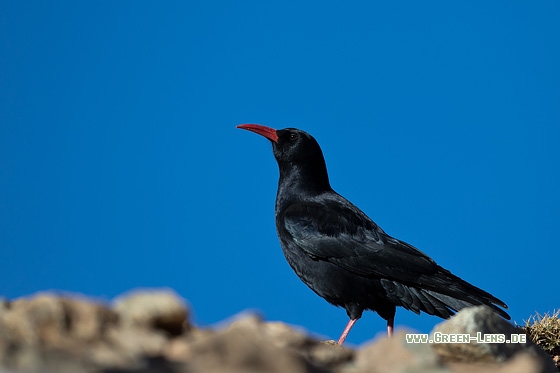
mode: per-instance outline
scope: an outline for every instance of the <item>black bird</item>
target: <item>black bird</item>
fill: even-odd
[[[454,312],[470,306],[485,305],[507,320],[511,317],[499,307],[507,308],[505,303],[483,290],[470,284],[438,265],[428,256],[411,245],[389,236],[361,210],[331,188],[322,151],[316,140],[306,132],[293,128],[279,130],[255,124],[244,124],[236,127],[254,132],[270,140],[280,173],[275,208],[276,227],[282,250],[289,264],[302,281],[317,294],[333,305],[345,308],[350,319],[338,342],[342,345],[354,323],[361,317],[364,310],[376,311],[387,323],[388,336],[392,336],[396,306],[418,313],[422,312],[448,319]]]

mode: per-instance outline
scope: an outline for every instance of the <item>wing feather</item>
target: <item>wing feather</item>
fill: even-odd
[[[310,256],[331,262],[346,270],[365,277],[376,276],[399,281],[412,281],[423,275],[428,275],[436,272],[438,267],[432,259],[414,247],[389,236],[364,214],[348,202],[344,203],[340,201],[328,201],[331,203],[305,202],[300,202],[293,204],[284,211],[284,227],[298,246]]]
[[[413,246],[389,236],[360,210],[338,194],[318,201],[300,201],[291,205],[282,212],[279,220],[283,225],[280,229],[288,234],[301,250],[314,259],[328,261],[347,271],[359,276],[380,280],[388,298],[397,304],[416,312],[422,311],[447,317],[455,311],[470,305],[484,304],[492,308],[502,316],[509,319],[509,315],[496,306],[507,307],[501,300],[461,279],[438,265],[428,256]]]

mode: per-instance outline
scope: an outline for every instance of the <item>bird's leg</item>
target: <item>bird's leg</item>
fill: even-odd
[[[392,337],[393,336],[394,322],[394,317],[393,317],[387,320],[387,331],[388,337]]]
[[[342,345],[344,342],[351,329],[355,323],[358,319],[358,318],[354,319],[350,319],[345,328],[343,332],[338,341],[338,344],[342,346]]]

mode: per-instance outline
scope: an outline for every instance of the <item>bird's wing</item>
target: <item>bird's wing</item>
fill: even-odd
[[[413,281],[421,277],[437,272],[438,266],[431,258],[412,246],[387,235],[358,208],[340,197],[339,199],[332,199],[317,201],[302,201],[292,204],[283,212],[281,221],[286,232],[301,249],[314,259],[329,261],[346,270],[365,277],[376,276],[398,281]]]
[[[509,315],[496,306],[507,307],[503,301],[457,277],[447,270],[439,266],[429,257],[421,251],[406,243],[389,236],[360,210],[342,197],[337,196],[316,201],[302,201],[292,204],[278,216],[280,224],[278,227],[280,235],[288,235],[297,246],[313,259],[328,261],[343,269],[360,276],[378,278],[388,297],[396,304],[416,312],[420,310],[443,317],[449,317],[452,313],[449,309],[456,311],[470,305],[487,305],[504,318],[510,319]]]

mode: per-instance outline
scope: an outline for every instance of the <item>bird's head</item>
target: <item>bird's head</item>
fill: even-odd
[[[317,160],[317,158],[324,161],[323,155],[320,147],[316,140],[309,134],[301,130],[294,128],[289,128],[278,130],[268,127],[256,124],[243,124],[236,127],[238,128],[248,130],[256,133],[268,139],[272,142],[274,156],[280,164],[286,163],[295,164],[309,163]]]
[[[272,144],[274,155],[279,165],[281,178],[293,172],[299,173],[300,178],[313,183],[326,185],[330,189],[325,162],[321,148],[315,138],[306,132],[295,128],[287,128],[278,130],[268,127],[256,124],[243,124],[236,127],[254,132],[270,140]]]

